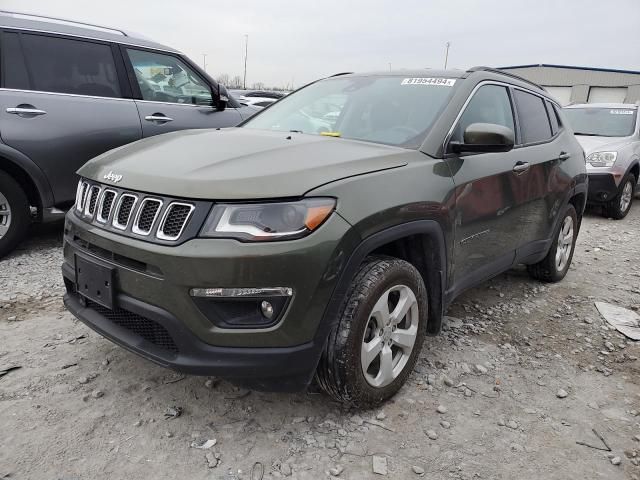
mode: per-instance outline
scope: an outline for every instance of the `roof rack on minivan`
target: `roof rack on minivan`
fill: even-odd
[[[46,21],[46,22],[82,28],[87,28],[102,32],[125,36],[128,36],[125,31],[118,29],[94,24],[72,20],[35,14],[17,12],[0,10],[0,16],[8,16],[23,20],[42,21]]]
[[[471,72],[480,71],[489,72],[503,75],[522,81],[531,85],[542,91],[547,91],[543,87],[532,81],[518,75],[498,69],[484,66],[476,66],[467,70],[467,72]]]

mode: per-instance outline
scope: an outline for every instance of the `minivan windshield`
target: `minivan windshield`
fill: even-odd
[[[615,137],[623,137],[633,135],[636,119],[637,109],[633,108],[564,108],[565,116],[576,135]]]
[[[249,128],[320,135],[361,140],[409,148],[419,148],[427,132],[452,95],[456,81],[452,78],[419,78],[387,75],[389,76],[376,76],[336,77],[316,82],[282,99],[246,122],[243,127]]]

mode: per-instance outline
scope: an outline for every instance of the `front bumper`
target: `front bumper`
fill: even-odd
[[[196,239],[177,246],[158,245],[129,238],[90,226],[70,211],[65,226],[63,274],[67,288],[64,303],[76,317],[108,339],[158,364],[191,374],[214,375],[240,381],[255,388],[290,391],[304,388],[311,379],[326,337],[324,314],[349,251],[357,241],[347,222],[335,213],[315,234],[299,240],[261,244],[249,244],[223,239]],[[203,314],[189,294],[189,289],[198,287],[257,288],[267,286],[292,286],[294,295],[278,323],[267,328],[235,329],[218,327]],[[85,299],[75,292],[75,255],[91,258],[115,269],[115,305],[113,311]]]
[[[613,173],[589,173],[588,202],[594,204],[600,204],[608,202],[614,199],[618,194],[618,186],[616,182],[617,178]]]

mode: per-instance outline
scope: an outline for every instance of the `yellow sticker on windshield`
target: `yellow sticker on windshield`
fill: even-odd
[[[336,137],[341,137],[341,133],[339,132],[334,132],[324,131],[319,134],[323,136]]]
[[[451,87],[455,84],[456,80],[449,78],[439,78],[432,77],[428,78],[406,78],[402,80],[401,85],[431,85]]]

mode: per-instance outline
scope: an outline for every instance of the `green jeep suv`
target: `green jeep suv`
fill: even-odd
[[[103,154],[81,168],[75,207],[66,215],[63,270],[67,291],[64,304],[84,323],[117,344],[156,363],[190,374],[216,375],[256,389],[289,391],[305,389],[312,381],[340,401],[363,407],[377,404],[393,395],[406,382],[419,354],[425,336],[439,332],[446,307],[463,291],[518,264],[526,264],[532,277],[544,281],[562,280],[570,265],[586,199],[587,181],[584,153],[564,121],[558,105],[542,88],[517,77],[479,66],[468,71],[403,71],[397,73],[343,74],[317,81],[273,104],[237,128],[175,132],[139,141]]]

